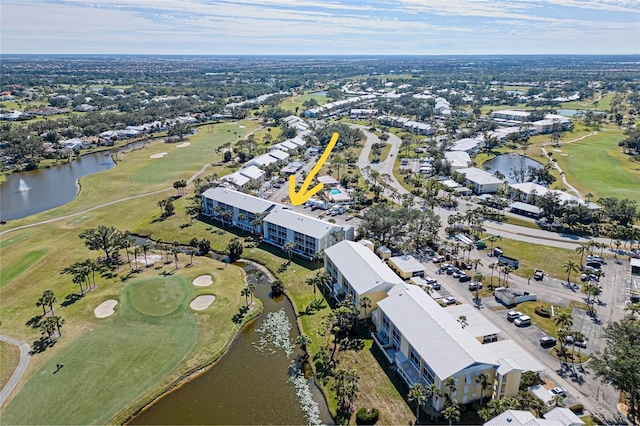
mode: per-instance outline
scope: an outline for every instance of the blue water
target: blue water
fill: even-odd
[[[326,96],[326,91],[319,91],[315,92],[309,94],[311,95],[324,96]]]
[[[333,188],[331,189],[330,190],[331,194],[336,195],[341,193],[341,191],[339,189]]]

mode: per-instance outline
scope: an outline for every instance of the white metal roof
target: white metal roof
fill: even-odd
[[[472,168],[459,169],[457,172],[465,175],[466,179],[477,184],[500,184],[504,182],[491,174],[483,170],[477,168],[471,167]]]
[[[387,316],[440,379],[443,380],[470,366],[481,365],[498,366],[496,359],[487,348],[462,328],[460,324],[449,315],[441,306],[419,287],[402,283],[392,288],[388,293],[388,297],[378,302],[378,306]]]
[[[391,286],[399,284],[403,282],[386,264],[383,260],[376,256],[374,252],[361,243],[344,240],[324,250],[325,254],[333,263],[357,293],[360,295],[373,291],[387,291]]]
[[[250,166],[240,170],[239,173],[243,175],[252,179],[258,179],[262,177],[265,173],[265,172],[254,165]]]
[[[266,223],[272,223],[279,226],[290,229],[296,232],[319,239],[323,238],[330,233],[341,229],[340,226],[318,219],[298,213],[284,207],[278,207],[268,214],[263,221]]]
[[[279,150],[272,150],[267,154],[279,160],[284,160],[288,158],[289,156],[289,154],[283,151]]]
[[[540,362],[527,351],[518,344],[512,340],[508,339],[484,345],[490,348],[496,359],[502,358],[512,360],[520,366],[523,371],[532,371],[538,373],[542,372],[546,369]]]
[[[272,164],[277,162],[279,160],[276,158],[268,154],[264,154],[250,160],[245,163],[245,165],[251,165],[264,166]]]
[[[203,197],[224,203],[252,213],[262,213],[273,207],[275,203],[237,191],[231,189],[220,187],[211,188],[204,192]]]
[[[222,179],[226,181],[230,182],[241,187],[250,182],[251,178],[242,174],[239,170],[235,172],[230,174],[223,177]]]
[[[543,417],[548,420],[555,420],[560,422],[564,425],[579,424],[584,424],[584,422],[574,413],[569,409],[562,407],[557,407],[552,410],[548,412]]]
[[[412,256],[408,255],[401,256],[395,256],[389,258],[389,262],[393,262],[401,271],[406,272],[426,271],[426,267],[416,259]]]
[[[468,304],[459,304],[461,305],[450,306],[445,310],[456,322],[460,316],[465,316],[467,319],[467,325],[464,327],[466,331],[476,338],[496,334],[498,334],[502,331],[490,321],[476,308]]]
[[[509,205],[509,208],[514,209],[520,210],[528,212],[535,214],[539,214],[543,212],[543,209],[540,208],[534,205],[529,204],[521,202],[514,202]]]

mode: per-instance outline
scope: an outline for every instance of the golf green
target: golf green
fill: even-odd
[[[131,302],[135,310],[143,314],[156,317],[168,315],[175,311],[184,301],[186,296],[184,289],[177,278],[168,276],[164,277],[150,278],[137,281],[130,285],[128,290]]]

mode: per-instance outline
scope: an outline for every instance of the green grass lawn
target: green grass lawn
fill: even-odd
[[[589,137],[584,140],[562,145],[559,149],[569,156],[564,156],[554,153],[554,157],[565,173],[568,181],[580,191],[583,195],[590,191],[594,195],[593,199],[614,196],[620,198],[628,198],[640,202],[640,164],[630,161],[630,157],[622,152],[617,143],[624,138],[621,130],[608,128],[595,136]]]
[[[183,285],[176,285],[176,279],[172,276],[166,276],[164,277],[153,277],[140,280],[128,285],[125,289],[134,309],[143,315],[152,316],[165,316],[170,314],[183,305],[186,293]]]
[[[570,259],[578,263],[581,257],[573,250],[554,247],[513,240],[504,237],[495,242],[495,247],[499,247],[503,250],[505,255],[519,260],[519,268],[511,273],[524,278],[531,278],[535,269],[543,269],[549,276],[561,279],[566,279],[566,273],[563,266]],[[488,234],[483,234],[482,238],[488,237]]]
[[[326,95],[321,95],[315,94],[313,95],[309,92],[302,95],[296,95],[285,99],[281,102],[280,107],[285,110],[295,112],[295,108],[298,107],[298,113],[306,109],[303,105],[303,103],[313,98],[317,101],[319,105],[326,104],[328,100]]]
[[[139,283],[133,282],[127,286],[116,314],[105,320],[61,351],[41,367],[39,371],[25,385],[9,405],[3,415],[3,421],[12,424],[105,424],[115,415],[174,370],[196,342],[197,330],[195,318],[181,297],[180,309],[169,315],[158,315],[152,316],[141,314],[134,308],[131,297]],[[183,277],[164,278],[186,294],[190,289],[190,282]],[[54,374],[57,362],[64,362],[63,369]]]
[[[379,158],[380,163],[381,162],[386,160],[389,154],[391,148],[391,144],[387,143],[385,143],[383,147],[381,149],[381,154]],[[373,161],[376,157],[373,153],[373,149],[372,149],[369,154],[369,162]]]
[[[11,377],[19,362],[20,354],[20,350],[18,347],[3,341],[0,341],[0,388],[2,390]]]
[[[0,288],[1,288],[10,283],[15,278],[21,274],[27,269],[39,261],[48,253],[48,249],[42,248],[31,251],[27,253],[17,261],[10,264],[4,264],[3,267],[4,271],[0,275]]]
[[[25,232],[24,233],[12,236],[1,241],[0,242],[0,249],[5,249],[11,246],[12,245],[25,240],[29,238],[32,234]]]

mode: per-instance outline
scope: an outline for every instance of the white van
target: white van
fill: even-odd
[[[525,315],[524,315],[514,320],[514,324],[519,327],[523,327],[531,325],[531,319],[529,316]]]

